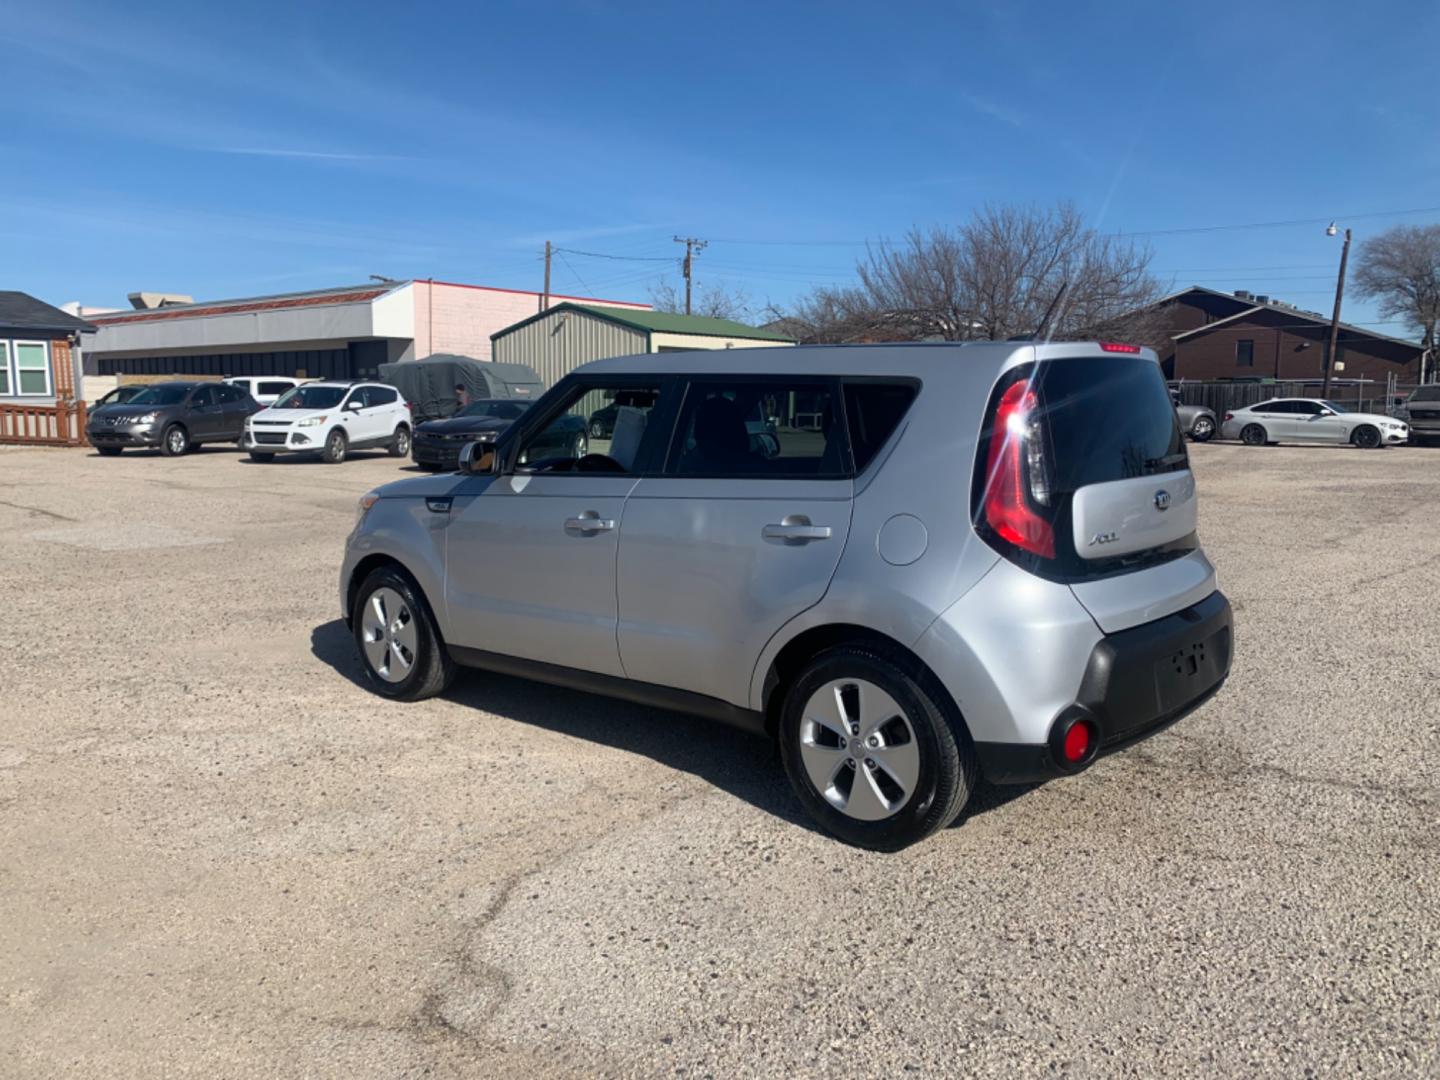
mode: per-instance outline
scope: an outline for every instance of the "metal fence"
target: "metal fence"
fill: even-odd
[[[1178,392],[1181,404],[1207,406],[1221,417],[1228,411],[1280,397],[1320,398],[1324,389],[1322,379],[1302,380],[1241,382],[1235,381],[1175,381],[1169,385]],[[1393,377],[1388,380],[1347,380],[1333,379],[1326,398],[1350,410],[1404,417],[1404,404],[1416,384],[1400,382]]]

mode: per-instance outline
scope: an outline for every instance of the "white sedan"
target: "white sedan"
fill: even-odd
[[[1222,439],[1238,439],[1248,445],[1256,446],[1283,442],[1349,444],[1365,449],[1405,443],[1410,435],[1406,423],[1381,414],[1351,412],[1341,405],[1322,399],[1285,398],[1273,399],[1225,413],[1221,431]]]

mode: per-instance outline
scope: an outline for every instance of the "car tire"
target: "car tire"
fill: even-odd
[[[161,453],[166,456],[181,456],[189,452],[192,444],[187,430],[181,424],[170,424],[163,433],[160,444]]]
[[[406,457],[410,455],[411,439],[410,429],[402,423],[396,429],[388,448],[389,455],[393,457]]]
[[[879,851],[897,851],[947,826],[960,814],[975,785],[978,772],[974,750],[967,731],[933,678],[907,658],[888,655],[870,646],[838,646],[819,655],[805,667],[785,692],[779,727],[781,756],[789,781],[809,814],[824,830],[852,845]]]
[[[1244,427],[1240,434],[1241,441],[1246,445],[1253,446],[1262,446],[1268,442],[1268,434],[1262,425],[1252,423]]]
[[[328,434],[321,455],[324,462],[330,464],[336,464],[343,463],[346,457],[348,446],[348,441],[344,432],[337,427]]]
[[[1366,424],[1358,427],[1352,432],[1350,440],[1354,446],[1364,449],[1382,448],[1383,444],[1380,431],[1372,425]]]
[[[1190,433],[1192,440],[1203,443],[1209,441],[1215,434],[1215,421],[1207,416],[1201,416],[1196,418],[1192,425]]]
[[[258,452],[253,450],[249,452],[249,456],[252,461],[257,463],[266,464],[273,462],[276,454],[265,452]]]
[[[351,616],[352,630],[365,673],[367,686],[384,697],[402,701],[418,701],[443,693],[454,679],[455,669],[422,591],[411,577],[397,566],[385,566],[371,572],[361,584]]]
[[[121,454],[123,447],[113,446],[96,446],[95,449],[99,455],[108,457],[117,456]]]

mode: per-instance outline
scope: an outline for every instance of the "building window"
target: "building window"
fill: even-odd
[[[9,342],[0,338],[0,396],[8,396],[12,393],[11,384]]]
[[[1236,361],[1237,367],[1254,367],[1254,339],[1241,339],[1236,341]]]

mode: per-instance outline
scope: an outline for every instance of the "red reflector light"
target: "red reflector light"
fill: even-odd
[[[1227,422],[1232,420],[1234,414],[1230,412],[1225,412],[1223,419]]]
[[[1036,395],[1026,382],[1020,381],[1010,386],[1002,396],[996,408],[987,466],[987,484],[984,499],[985,520],[1001,538],[1022,549],[1045,558],[1055,558],[1055,543],[1051,524],[1032,509],[1027,497],[1027,475],[1022,453],[1026,453],[1030,413],[1039,405]]]
[[[1098,343],[1100,347],[1103,351],[1113,353],[1136,354],[1141,353],[1141,346],[1125,343],[1103,341]]]
[[[1073,764],[1077,764],[1085,760],[1089,754],[1093,741],[1093,731],[1088,721],[1081,720],[1073,724],[1066,733],[1063,741],[1062,752],[1067,761]]]

